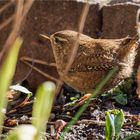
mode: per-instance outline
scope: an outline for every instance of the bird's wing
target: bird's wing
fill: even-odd
[[[116,62],[116,56],[117,54],[114,48],[114,51],[110,46],[110,49],[105,49],[105,48],[101,46],[103,45],[96,43],[98,44],[92,44],[92,46],[88,46],[90,45],[86,43],[87,44],[80,44],[77,55],[71,69],[70,70],[70,71],[77,72],[86,72],[99,71],[111,69],[115,64]]]

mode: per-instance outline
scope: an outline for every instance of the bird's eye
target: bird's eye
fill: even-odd
[[[126,39],[122,41],[122,45],[126,45],[131,42],[132,38],[129,37],[127,38]]]
[[[55,42],[58,43],[63,43],[69,41],[67,39],[60,37],[56,36],[55,38]]]

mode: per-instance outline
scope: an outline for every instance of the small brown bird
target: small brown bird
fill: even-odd
[[[124,38],[120,39],[94,39],[90,37],[83,34],[80,35],[78,52],[70,70],[69,71],[67,75],[63,76],[64,70],[69,60],[77,36],[77,32],[68,30],[63,30],[65,31],[61,31],[57,32],[50,37],[51,42],[58,72],[63,81],[76,90],[82,92],[92,92],[95,87],[101,80],[114,66],[118,66],[120,70],[116,74],[104,88],[103,91],[107,91],[118,85],[121,81],[130,76],[132,72],[134,61],[137,52],[138,44],[138,37],[131,38],[129,37]]]
[[[67,74],[65,74],[65,70],[68,62],[71,56],[72,51],[74,47],[75,42],[77,38],[77,32],[68,30],[63,30],[65,31],[60,31],[53,34],[49,37],[42,35],[41,36],[46,38],[50,40],[51,42],[52,47],[56,63],[55,65],[49,64],[45,61],[40,63],[40,60],[34,60],[35,63],[38,63],[50,66],[56,66],[57,68],[58,73],[63,81],[71,87],[78,91],[85,93],[89,93],[94,90],[96,86],[114,66],[118,66],[119,70],[118,71],[102,90],[102,92],[111,90],[111,89],[115,87],[122,81],[126,78],[131,76],[131,75],[133,68],[134,60],[137,52],[138,44],[138,38],[137,34],[136,36],[132,38],[128,37],[120,39],[94,39],[90,37],[83,34],[80,35],[79,41],[79,45],[76,57],[70,69]],[[25,61],[31,62],[34,61],[30,58],[26,57],[22,57],[21,59],[22,61],[30,66],[33,66]],[[54,78],[49,75],[42,72],[41,73],[52,80],[56,81],[57,83],[57,79]],[[40,70],[39,71],[37,70],[40,74]]]

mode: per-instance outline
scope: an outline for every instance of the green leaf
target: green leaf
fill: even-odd
[[[6,93],[10,85],[15,72],[16,65],[19,51],[20,47],[22,43],[23,42],[21,38],[17,38],[14,44],[12,45],[14,46],[11,46],[6,58],[5,59],[0,71],[0,126],[1,126],[3,125],[4,113],[1,111],[6,108],[7,104],[7,102]],[[1,128],[0,129],[0,134],[1,132]]]
[[[106,140],[113,140],[111,139],[115,136],[115,132],[114,119],[114,115],[109,112],[106,112],[106,119],[105,132]]]
[[[119,86],[117,87],[113,90],[114,93],[119,94],[123,94],[123,93]]]
[[[121,129],[124,123],[124,114],[122,110],[120,111],[119,112],[115,117],[115,122],[114,120],[115,128],[115,138],[118,139],[119,138]]]
[[[38,131],[38,133],[43,132],[45,133],[46,127],[46,123],[47,123],[50,116],[51,110],[53,103],[53,99],[54,101],[56,87],[54,83],[47,81],[49,82],[44,82],[46,83],[41,84],[37,90],[36,96],[36,100],[33,106],[33,110],[32,114],[33,118],[32,123],[36,128]]]
[[[127,103],[127,95],[125,94],[120,94],[116,96],[114,97],[113,97],[117,103],[121,104],[122,105],[126,105]]]
[[[114,109],[116,110],[111,110],[106,112],[106,119],[105,132],[106,140],[115,140],[113,139],[117,140],[120,136],[120,132],[122,127],[124,123],[124,114],[122,110],[120,110],[122,111],[118,110]]]
[[[71,97],[70,100],[73,101],[78,99],[75,97]]]

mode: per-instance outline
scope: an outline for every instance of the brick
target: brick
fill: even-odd
[[[121,38],[128,36],[132,36],[131,37],[135,36],[137,32],[136,31],[136,18],[137,10],[139,9],[139,5],[138,4],[130,3],[121,3],[123,4],[118,4],[110,6],[103,7],[103,19],[102,34],[102,38],[112,38],[116,39]],[[139,48],[138,54],[136,58],[135,69],[140,64],[139,59],[140,61],[140,50]]]

